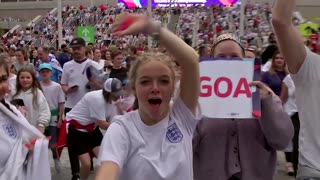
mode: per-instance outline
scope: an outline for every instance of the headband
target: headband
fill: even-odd
[[[235,35],[228,33],[224,34],[223,34],[217,37],[215,41],[213,43],[211,50],[211,55],[212,55],[216,47],[219,43],[227,40],[231,40],[237,43],[241,48],[244,53],[245,50],[241,43],[239,37],[238,39]]]

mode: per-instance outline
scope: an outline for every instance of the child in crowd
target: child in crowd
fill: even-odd
[[[19,71],[17,75],[16,93],[14,94],[12,99],[22,99],[24,102],[27,111],[26,118],[29,122],[32,125],[36,127],[43,133],[50,120],[50,110],[47,102],[44,95],[43,94],[39,83],[36,77],[35,72],[32,68],[31,68],[27,66],[26,67],[22,67]]]
[[[42,81],[40,81],[40,84],[43,91],[45,97],[48,103],[51,113],[51,117],[49,125],[46,129],[45,133],[47,136],[51,136],[51,139],[49,143],[49,146],[52,152],[53,157],[57,173],[60,173],[61,169],[60,161],[58,155],[57,156],[56,143],[57,139],[58,129],[61,125],[63,116],[64,114],[64,110],[65,96],[63,91],[61,85],[51,80],[50,78],[52,74],[52,66],[47,63],[43,63],[39,65],[39,73],[41,77]]]

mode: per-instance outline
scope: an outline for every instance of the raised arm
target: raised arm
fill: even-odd
[[[198,59],[199,57],[196,51],[182,40],[182,39],[178,37],[167,29],[163,28],[160,30],[159,39],[161,44],[172,54],[175,59],[179,64],[181,68],[180,91],[180,96],[183,101],[189,109],[195,115],[195,110],[198,103],[198,99],[200,90],[200,75]],[[156,26],[154,22],[152,26]]]
[[[294,26],[292,22],[292,16],[294,11],[295,5],[295,0],[275,0],[275,2],[272,13],[272,20],[273,28],[275,32],[280,50],[284,58],[288,65],[290,72],[294,74],[298,72],[304,61],[306,56],[306,50],[304,44],[303,38],[302,37]]]
[[[184,41],[168,30],[164,28],[161,28],[160,23],[149,19],[146,15],[123,15],[113,24],[114,30],[114,35],[125,35],[134,34],[145,33],[150,35],[157,34],[161,45],[167,49],[172,55],[181,67],[181,79],[180,84],[181,90],[180,95],[182,99],[188,108],[194,113],[198,102],[198,98],[200,89],[198,55],[195,50],[185,43]],[[121,28],[124,23],[128,27],[124,29],[118,29],[119,27]]]

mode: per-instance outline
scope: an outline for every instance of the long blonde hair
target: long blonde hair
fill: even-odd
[[[147,62],[154,61],[158,61],[163,63],[169,68],[172,73],[171,76],[173,80],[174,83],[175,81],[175,75],[176,71],[175,70],[175,66],[176,66],[173,60],[168,56],[162,53],[158,52],[154,53],[155,52],[147,52],[137,56],[136,60],[132,63],[130,68],[129,73],[128,80],[129,78],[129,84],[133,90],[135,89],[134,85],[137,79],[137,72],[139,67],[143,64]],[[138,99],[136,96],[134,104],[132,109],[135,110],[139,108],[138,105]]]
[[[272,59],[272,64],[269,70],[270,74],[275,75],[276,73],[276,69],[275,60],[277,55],[279,54],[281,55],[280,51],[277,51],[273,54]],[[285,72],[286,75],[290,74],[289,73],[289,71],[285,62],[283,68],[282,66],[282,71]]]

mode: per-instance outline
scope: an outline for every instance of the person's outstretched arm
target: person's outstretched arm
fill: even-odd
[[[302,37],[294,26],[292,22],[292,16],[294,11],[295,5],[295,0],[276,0],[272,12],[272,20],[273,28],[275,32],[280,50],[284,58],[288,65],[288,67],[291,73],[296,74],[299,70],[303,63],[306,57],[306,48]]]
[[[116,30],[114,31],[114,35],[129,35],[143,33],[150,35],[159,33],[159,40],[160,44],[168,50],[181,67],[180,96],[183,101],[192,113],[195,114],[200,90],[200,75],[198,59],[199,57],[196,51],[191,47],[187,44],[180,38],[168,30],[159,26],[159,23],[149,19],[146,15],[134,14],[122,15],[113,25],[114,29],[120,28],[122,24],[126,22],[131,22],[126,29]]]

